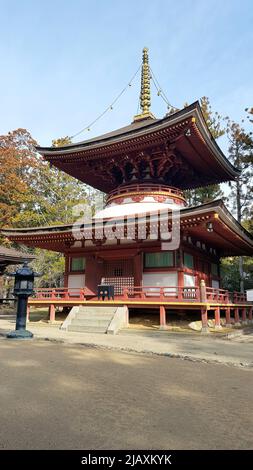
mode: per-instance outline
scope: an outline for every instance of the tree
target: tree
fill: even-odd
[[[38,178],[38,185],[36,191],[37,205],[40,209],[39,211],[43,216],[47,225],[64,223],[67,224],[74,222],[75,218],[73,211],[74,206],[78,204],[83,204],[92,205],[95,191],[83,183],[68,175],[54,167],[52,167],[46,162],[41,161]],[[35,251],[36,259],[33,263],[36,270],[43,272],[43,276],[37,280],[37,285],[41,287],[59,287],[63,284],[64,262],[64,257],[62,253],[48,251],[37,249]],[[71,143],[71,139],[67,136],[52,141],[52,146],[63,146]]]
[[[249,216],[252,209],[252,197],[253,177],[252,166],[250,160],[250,154],[252,154],[252,146],[250,152],[250,137],[240,125],[227,119],[227,127],[226,131],[229,142],[229,158],[232,164],[240,170],[240,175],[236,178],[235,182],[230,182],[230,199],[232,202],[232,209],[235,211],[238,222],[241,223]],[[244,292],[244,285],[245,275],[243,263],[243,257],[239,257],[238,260],[240,283],[240,291]]]
[[[26,129],[17,129],[4,136],[0,136],[0,196],[1,226],[16,227],[28,227],[72,223],[75,219],[73,209],[76,204],[87,204],[93,207],[94,195],[96,191],[76,179],[53,167],[50,167],[49,163],[43,160],[36,150],[36,142]],[[36,250],[40,270],[44,273],[43,277],[39,282],[44,285],[50,281],[52,285],[59,285],[59,277],[63,272],[63,256],[58,253]],[[67,145],[71,140],[67,137],[53,141],[53,145]],[[28,252],[33,250],[24,247]],[[1,243],[6,242],[1,239]]]
[[[63,254],[61,253],[50,251],[49,250],[35,249],[34,254],[36,258],[31,264],[35,271],[43,274],[42,277],[36,278],[36,285],[39,287],[61,287],[63,284],[63,280],[64,266],[65,262]]]
[[[198,188],[193,190],[189,190],[185,191],[185,195],[187,202],[190,206],[193,205],[198,205],[206,203],[216,199],[222,198],[224,196],[219,184],[213,184],[215,185],[210,185],[204,188]],[[200,103],[201,109],[208,127],[213,137],[217,139],[225,134],[225,129],[222,125],[222,116],[218,112],[214,112],[211,106],[210,102],[208,98],[204,96],[200,99]]]
[[[12,226],[16,218],[20,214],[31,197],[31,193],[29,183],[32,177],[34,168],[38,163],[34,148],[35,142],[28,131],[24,129],[18,129],[0,137],[0,196],[1,226]]]

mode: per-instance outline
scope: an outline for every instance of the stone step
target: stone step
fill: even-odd
[[[116,311],[116,307],[109,307],[103,306],[99,307],[85,306],[86,307],[80,306],[78,311],[67,328],[68,331],[82,332],[97,333],[106,333],[111,322],[114,316]]]
[[[99,310],[99,312],[94,311],[92,312],[77,312],[76,315],[78,315],[80,317],[111,317],[113,316],[115,312],[103,312],[103,310]]]
[[[88,319],[76,319],[76,318],[72,320],[71,325],[80,326],[88,326],[86,327],[93,326],[99,326],[107,328],[111,320],[112,319],[107,320],[101,319],[100,320],[87,318]]]
[[[77,332],[98,333],[106,333],[107,329],[107,328],[102,327],[98,327],[90,326],[91,327],[77,325],[77,326],[71,324],[67,329],[69,331]]]
[[[103,314],[114,314],[116,309],[116,308],[109,307],[105,307],[101,306],[102,307],[88,307],[90,308],[84,307],[80,307],[79,310],[78,314],[80,314],[91,315],[96,313]]]
[[[74,319],[81,320],[90,320],[88,319],[95,320],[110,321],[110,319],[114,316],[110,314],[110,315],[106,316],[108,315],[81,315],[77,314],[74,318]]]

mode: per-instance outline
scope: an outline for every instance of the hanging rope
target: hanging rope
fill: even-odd
[[[87,130],[88,131],[90,131],[91,127],[98,121],[110,110],[112,110],[114,105],[128,88],[129,87],[131,87],[132,83],[134,80],[140,69],[142,64],[140,64],[138,68],[128,83],[107,108],[95,119],[92,122],[75,134],[69,137],[71,138],[69,139],[73,139],[79,135],[83,132]]]
[[[171,108],[174,109],[178,109],[170,103],[165,93],[159,83],[155,76],[153,71],[150,66],[150,70],[151,78],[152,79],[154,84],[157,91],[157,95],[161,97],[167,105],[168,110],[169,109]]]
[[[92,126],[102,118],[108,111],[113,110],[114,106],[127,89],[131,86],[135,78],[142,67],[142,62],[130,80],[127,84],[106,109],[95,119],[86,126],[76,133],[70,136],[71,141],[73,139],[85,131],[90,131]],[[168,109],[177,110],[177,108],[170,103],[165,93],[159,83],[153,71],[149,65],[150,77],[152,80],[157,91],[157,95],[161,97],[166,104]],[[140,97],[138,103],[137,114],[139,113],[140,105]]]

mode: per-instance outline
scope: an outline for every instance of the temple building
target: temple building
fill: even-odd
[[[222,289],[222,281],[220,273],[220,258],[227,256],[248,256],[253,254],[253,238],[234,218],[220,199],[195,207],[187,207],[183,191],[235,180],[240,173],[227,159],[210,133],[198,102],[192,104],[179,111],[157,120],[150,110],[150,73],[147,48],[143,53],[140,102],[142,112],[133,118],[133,122],[127,126],[95,138],[59,147],[37,147],[38,151],[50,164],[107,195],[105,207],[96,213],[92,220],[79,224],[16,229],[6,229],[2,232],[12,241],[29,246],[62,252],[65,258],[64,289],[39,289],[30,303],[37,305],[49,304],[52,321],[56,304],[71,307],[77,305],[126,307],[143,308],[158,308],[161,327],[165,327],[171,310],[193,310],[199,312],[204,330],[207,326],[208,311],[214,311],[216,324],[219,328],[221,311],[225,313],[227,323],[243,321],[252,321],[252,305],[246,302],[244,293],[231,293]],[[101,286],[114,286],[114,296],[100,298]]]

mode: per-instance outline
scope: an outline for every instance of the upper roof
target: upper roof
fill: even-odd
[[[227,181],[235,179],[240,173],[227,159],[211,134],[205,121],[198,100],[192,104],[173,114],[160,119],[147,119],[135,122],[127,126],[91,139],[61,147],[37,147],[38,152],[48,161],[55,166],[78,179],[104,192],[108,192],[127,182],[122,179],[126,172],[126,165],[136,166],[139,159],[148,159],[148,164],[153,165],[152,182],[155,182],[155,173],[157,166],[164,166],[164,170],[159,177],[159,183],[169,184],[182,189],[188,189]],[[158,163],[154,163],[155,159]]]

